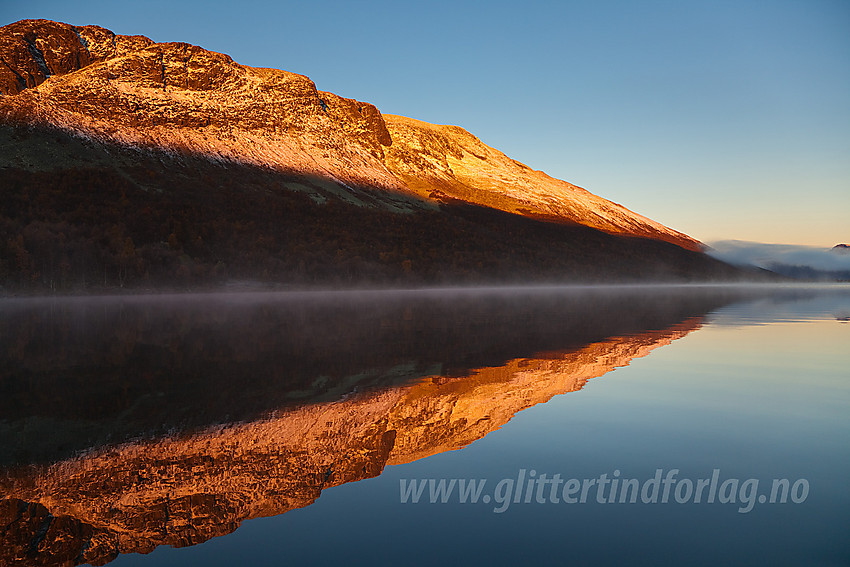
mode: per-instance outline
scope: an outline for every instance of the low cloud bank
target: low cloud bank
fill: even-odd
[[[727,240],[710,243],[711,250],[706,251],[709,255],[729,263],[737,265],[754,265],[767,269],[771,269],[779,265],[804,267],[820,271],[841,272],[850,271],[850,249],[836,249],[797,245],[773,244],[733,240]]]

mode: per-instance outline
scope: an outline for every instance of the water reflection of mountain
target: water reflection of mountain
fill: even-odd
[[[20,305],[4,315],[17,328],[3,327],[4,365],[3,427],[14,451],[0,480],[0,545],[8,563],[23,557],[33,564],[106,563],[120,553],[145,552],[163,544],[185,547],[234,531],[244,519],[278,514],[313,503],[324,488],[375,476],[387,466],[462,447],[502,426],[519,411],[563,393],[581,389],[585,382],[698,328],[702,315],[729,300],[718,295],[525,293],[518,295],[360,297],[356,300],[333,297],[321,302],[219,299],[166,305],[137,300],[51,304],[52,310]],[[69,458],[55,456],[93,440],[101,442],[87,453]],[[52,426],[64,427],[66,448],[51,448]],[[37,464],[20,457],[30,441]],[[99,441],[111,429],[120,443]],[[43,442],[26,432],[31,423]]]

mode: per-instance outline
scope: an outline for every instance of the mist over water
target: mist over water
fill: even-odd
[[[0,462],[17,460],[9,452],[16,446],[22,461],[49,455],[51,442],[65,457],[89,445],[234,420],[249,419],[296,404],[331,401],[352,391],[394,386],[435,374],[462,376],[473,368],[500,365],[505,361],[541,352],[567,349],[612,336],[663,328],[716,307],[741,292],[699,292],[678,288],[570,288],[490,288],[272,293],[236,293],[31,299],[5,301],[0,308],[5,323],[0,331],[0,363],[5,370],[0,408],[5,419],[34,431],[23,446],[14,428],[8,430]],[[59,442],[47,427],[61,428],[62,438],[85,423],[80,440]]]
[[[436,375],[463,377],[478,368],[499,366],[511,360],[574,349],[615,336],[638,335],[692,321],[695,325],[790,320],[814,313],[841,318],[850,313],[847,289],[841,286],[610,285],[289,292],[260,292],[11,299],[0,302],[0,367],[4,368],[0,404],[0,465],[74,456],[76,451],[108,443],[248,419],[303,404],[329,402],[358,391],[392,388]]]
[[[415,565],[438,561],[437,547],[409,557],[416,535],[435,528],[458,561],[508,564],[521,559],[512,539],[545,538],[522,555],[542,562],[559,554],[545,539],[583,525],[585,536],[569,551],[579,561],[593,557],[619,565],[640,548],[650,556],[663,548],[680,562],[710,564],[752,555],[780,537],[771,564],[792,564],[819,552],[826,563],[850,556],[835,530],[847,520],[849,453],[850,386],[846,380],[850,288],[846,286],[614,285],[592,286],[230,293],[7,299],[0,302],[0,513],[30,519],[6,545],[8,557],[37,557],[48,565],[71,559],[119,564],[274,564],[282,556],[323,565],[343,561],[340,549],[377,563],[387,552]],[[500,520],[484,505],[403,506],[397,501],[400,478],[507,478],[523,468],[590,477],[615,470],[651,477],[656,467],[677,468],[694,476],[716,467],[743,477],[807,477],[814,495],[805,505],[756,508],[743,520],[729,507],[515,507]],[[706,547],[702,533],[724,541],[734,532],[748,535],[733,545]],[[595,555],[606,537],[622,538],[625,547]],[[50,538],[37,535],[49,512],[55,518]],[[681,523],[698,526],[692,535],[679,531]],[[44,540],[33,549],[29,537]]]

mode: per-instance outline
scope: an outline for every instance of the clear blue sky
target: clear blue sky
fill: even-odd
[[[78,25],[99,24],[121,34],[143,34],[157,41],[184,41],[226,53],[242,64],[285,69],[310,76],[320,89],[376,104],[382,112],[459,125],[515,159],[576,184],[702,240],[734,239],[827,246],[850,241],[850,0],[665,2],[647,1],[544,2],[452,1],[410,2],[223,1],[3,0],[0,4],[0,26],[25,18],[47,18]]]

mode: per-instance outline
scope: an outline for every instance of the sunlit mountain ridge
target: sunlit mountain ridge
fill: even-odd
[[[4,203],[0,215],[0,249],[9,260],[0,266],[1,285],[14,289],[80,290],[94,287],[199,286],[239,279],[292,284],[496,281],[532,279],[593,281],[619,279],[691,280],[757,277],[704,256],[696,240],[578,187],[516,162],[459,127],[434,125],[398,116],[385,116],[373,105],[318,90],[308,77],[285,71],[244,66],[225,55],[184,43],[155,43],[144,36],[121,36],[96,26],[74,26],[43,20],[25,20],[0,28],[0,47],[5,65],[0,71],[0,160],[4,181]]]

